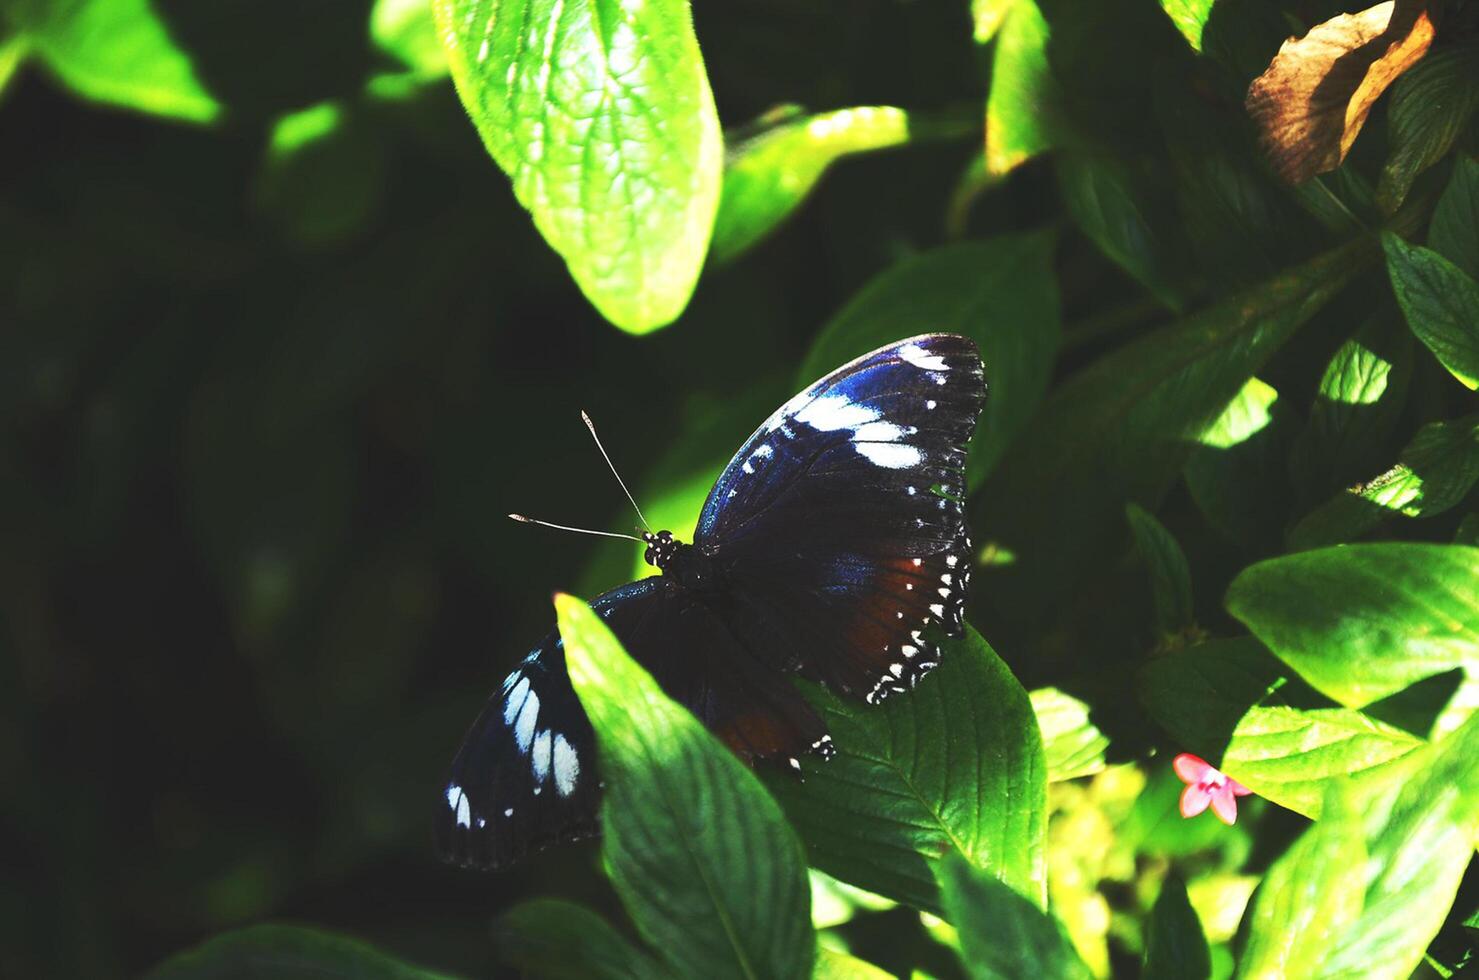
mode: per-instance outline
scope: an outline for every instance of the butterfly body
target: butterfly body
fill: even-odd
[[[667,694],[687,707],[745,760],[783,759],[799,770],[798,755],[834,752],[825,724],[791,682],[796,675],[873,703],[907,689],[939,662],[930,629],[959,633],[970,575],[970,544],[963,517],[965,452],[986,392],[979,357],[971,340],[937,333],[889,345],[839,368],[783,405],[743,445],[710,491],[691,544],[665,530],[643,534],[645,560],[662,573],[607,592],[591,603],[634,658],[649,670]],[[553,631],[505,680],[474,724],[454,761],[436,824],[438,848],[448,861],[476,867],[500,867],[547,843],[595,833],[600,786],[594,775],[594,736],[566,675],[562,643]]]

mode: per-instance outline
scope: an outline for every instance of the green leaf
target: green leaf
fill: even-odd
[[[1041,980],[1089,980],[1090,972],[1076,954],[1058,922],[1039,908],[988,874],[953,855],[944,859],[939,868],[940,888],[947,918],[957,927],[961,958],[969,975],[976,980],[1017,980],[1029,977]]]
[[[219,935],[162,963],[145,976],[150,980],[245,980],[267,976],[280,980],[322,980],[327,977],[351,977],[367,980],[446,980],[447,975],[421,969],[393,958],[358,940],[315,929],[281,925],[258,925]]]
[[[894,975],[866,961],[853,956],[819,946],[812,980],[888,980]]]
[[[1058,156],[1058,177],[1064,204],[1078,227],[1105,255],[1148,288],[1165,306],[1179,313],[1184,307],[1185,243],[1166,237],[1178,225],[1173,216],[1161,213],[1157,196],[1149,190],[1148,181],[1138,178],[1118,161],[1095,157],[1083,152],[1070,152]]]
[[[1465,155],[1456,160],[1452,176],[1434,211],[1429,230],[1428,245],[1448,259],[1474,279],[1479,280],[1479,161]]]
[[[1201,922],[1189,901],[1185,883],[1173,873],[1165,879],[1147,924],[1148,934],[1143,976],[1147,980],[1206,980],[1211,974],[1210,952]]]
[[[1199,436],[1214,424],[1256,371],[1363,266],[1370,245],[1362,244],[1328,254],[1201,312],[1149,333],[1098,360],[1058,387],[1018,437],[972,505],[973,526],[985,541],[1001,545],[1018,556],[1013,564],[993,571],[977,591],[977,603],[987,603],[993,614],[1030,625],[1104,557],[1122,548],[1126,501],[1152,502],[1168,489]]]
[[[1232,542],[1254,551],[1277,542],[1281,535],[1287,502],[1283,446],[1288,442],[1287,418],[1279,411],[1277,390],[1255,377],[1249,379],[1219,417],[1199,435],[1182,470],[1189,492],[1207,521]]]
[[[188,54],[179,48],[148,0],[0,0],[0,6],[9,16],[12,25],[24,35],[32,52],[66,85],[85,98],[140,111],[198,123],[212,122],[221,114],[221,106],[201,82]]]
[[[720,977],[807,977],[812,972],[816,949],[803,851],[773,799],[744,765],[690,714],[666,696],[649,674],[629,657],[601,619],[577,598],[556,596],[557,616],[572,684],[596,732],[601,770],[608,785],[602,809],[605,862],[613,884],[641,935],[678,975]]]
[[[346,241],[365,229],[382,203],[386,166],[386,148],[377,129],[362,118],[356,108],[336,101],[321,103],[281,117],[274,123],[257,188],[257,204],[286,235],[309,247],[323,247]]]
[[[1039,905],[1045,904],[1046,762],[1031,703],[1012,673],[973,629],[964,639],[943,639],[941,663],[908,694],[872,707],[807,684],[808,697],[823,715],[839,753],[831,762],[803,758],[804,783],[778,771],[768,782],[807,845],[811,864],[841,880],[925,910],[939,909],[931,863],[952,849]]]
[[[1402,452],[1396,466],[1371,479],[1340,493],[1302,519],[1289,533],[1290,548],[1301,550],[1352,540],[1391,516],[1430,517],[1444,512],[1462,502],[1479,479],[1479,415],[1424,426]]]
[[[515,906],[498,919],[494,929],[494,941],[502,961],[523,972],[552,980],[636,980],[665,975],[647,954],[618,932],[601,916],[585,907],[561,900],[538,899]]]
[[[1442,255],[1423,247],[1410,245],[1394,234],[1386,233],[1382,237],[1387,256],[1388,269],[1395,294],[1412,331],[1459,381],[1471,390],[1479,387],[1479,284]]]
[[[1190,573],[1185,555],[1174,537],[1156,518],[1132,502],[1126,506],[1126,514],[1138,551],[1148,567],[1157,628],[1162,636],[1176,636],[1194,624],[1194,614]]]
[[[809,873],[813,924],[819,930],[831,928],[849,922],[861,911],[883,911],[896,907],[897,903],[891,900],[840,881],[816,869],[811,869]]]
[[[1380,453],[1402,413],[1412,370],[1411,338],[1394,313],[1373,317],[1336,351],[1325,369],[1307,423],[1290,448],[1289,465],[1303,499],[1317,500],[1364,475],[1385,457]]]
[[[909,117],[902,109],[886,106],[866,106],[835,111],[783,122],[730,148],[711,248],[714,261],[726,261],[745,251],[776,229],[805,199],[830,166],[847,155],[906,144],[911,138]]]
[[[1050,29],[1035,0],[1016,0],[1005,14],[993,55],[986,111],[985,163],[987,176],[999,177],[1055,146],[1058,92],[1049,68],[1047,56]],[[977,36],[980,40],[980,19],[978,13]]]
[[[1399,768],[1357,784],[1358,804],[1366,836],[1365,893],[1361,915],[1326,949],[1319,978],[1359,975],[1374,980],[1402,980],[1410,975],[1451,909],[1462,877],[1479,839],[1479,719],[1478,715],[1444,739],[1410,755]]]
[[[17,76],[19,70],[31,52],[29,42],[24,34],[17,34],[0,42],[0,100],[2,100],[8,91],[11,83]]]
[[[1248,936],[1237,975],[1245,980],[1281,980],[1285,977],[1315,976],[1333,941],[1347,930],[1362,911],[1367,857],[1362,825],[1347,782],[1333,781],[1327,790],[1319,821],[1305,831],[1271,867],[1256,892],[1248,918]]]
[[[953,332],[972,338],[980,346],[989,393],[968,457],[968,480],[978,485],[1032,415],[1047,389],[1060,337],[1058,290],[1053,268],[1054,237],[1048,232],[1004,236],[936,248],[890,268],[869,282],[822,330],[803,363],[797,381],[804,386],[854,358],[889,343],[925,332]]]
[[[1110,740],[1091,722],[1089,705],[1060,690],[1051,687],[1033,690],[1029,696],[1043,738],[1048,782],[1057,782],[1094,774],[1106,768],[1105,752]]]
[[[973,25],[973,36],[976,43],[982,45],[991,41],[996,35],[1002,24],[1020,0],[971,0],[971,9]]]
[[[607,319],[628,332],[645,333],[668,324],[682,312],[696,284],[710,238],[722,179],[722,136],[686,0],[435,0],[438,25],[449,47],[449,65],[461,99],[495,161],[512,179],[514,192],[588,298]]]
[[[1377,186],[1376,202],[1385,214],[1392,214],[1400,207],[1417,176],[1443,158],[1461,135],[1479,105],[1479,44],[1471,40],[1451,46],[1438,48],[1401,75],[1393,87],[1388,109],[1390,154]]]
[[[376,0],[370,19],[370,36],[378,47],[424,78],[439,78],[449,72],[447,53],[437,29],[432,0]]]
[[[1181,34],[1185,37],[1192,48],[1198,52],[1202,50],[1203,31],[1211,13],[1214,0],[1160,0],[1161,6]]]
[[[1242,572],[1230,585],[1225,605],[1276,654],[1316,688],[1346,706],[1359,708],[1398,692],[1421,679],[1462,666],[1468,675],[1446,717],[1448,725],[1479,702],[1479,549],[1455,545],[1384,543],[1350,545],[1295,554],[1255,564]]]
[[[1147,663],[1139,677],[1140,698],[1157,722],[1181,745],[1204,758],[1266,799],[1306,815],[1317,816],[1330,780],[1384,768],[1423,745],[1419,738],[1354,710],[1333,706],[1291,675],[1288,669],[1252,638],[1212,641]]]

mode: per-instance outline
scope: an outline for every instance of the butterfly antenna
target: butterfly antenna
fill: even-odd
[[[623,481],[598,437],[594,424],[586,412],[582,411],[581,416],[609,467],[621,488],[636,512],[643,526],[650,532],[652,527],[646,520],[635,500]]]
[[[537,525],[578,533],[625,539],[640,543],[644,543],[642,539],[626,534],[574,527],[535,519],[520,514],[510,513],[508,517],[518,522]]]

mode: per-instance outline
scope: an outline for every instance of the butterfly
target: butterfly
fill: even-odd
[[[665,531],[643,533],[644,559],[662,572],[596,597],[591,606],[669,695],[688,708],[744,760],[783,759],[799,772],[798,756],[811,752],[829,759],[835,751],[825,724],[790,681],[796,675],[873,704],[906,690],[938,663],[939,650],[925,630],[937,624],[950,636],[961,633],[972,551],[963,513],[966,451],[987,389],[977,345],[963,336],[931,333],[888,345],[838,368],[782,405],[744,443],[711,488],[690,544]],[[552,843],[595,835],[602,785],[595,771],[595,736],[568,678],[561,640],[556,629],[510,672],[470,729],[454,759],[435,817],[435,839],[442,858],[459,865],[495,870]]]

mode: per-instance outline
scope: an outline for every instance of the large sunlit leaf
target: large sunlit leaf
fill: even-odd
[[[1366,475],[1386,460],[1380,453],[1402,414],[1412,369],[1411,336],[1393,310],[1371,318],[1335,352],[1325,369],[1305,425],[1290,447],[1289,466],[1302,500],[1316,500]]]
[[[1289,533],[1291,548],[1308,549],[1355,539],[1385,519],[1399,514],[1409,517],[1430,517],[1444,512],[1462,502],[1479,479],[1479,415],[1424,426],[1402,452],[1396,466],[1335,496],[1302,519]]]
[[[825,325],[798,372],[798,385],[809,384],[849,360],[892,342],[928,331],[964,334],[979,344],[989,393],[968,457],[968,475],[973,486],[987,474],[1039,405],[1048,384],[1060,337],[1058,289],[1053,269],[1054,237],[1048,232],[1008,235],[933,249],[888,269],[865,286]]]
[[[282,980],[322,980],[327,977],[354,977],[363,980],[451,980],[447,975],[422,969],[394,958],[357,939],[309,928],[277,925],[258,925],[217,936],[194,948],[176,955],[146,974],[148,980],[249,980],[268,976]]]
[[[987,176],[998,177],[1055,146],[1058,93],[1050,71],[1047,56],[1049,28],[1036,0],[1015,0],[1007,11],[996,37],[986,111],[985,164]]]
[[[1426,53],[1436,33],[1424,0],[1390,0],[1355,13],[1343,14],[1317,25],[1302,37],[1287,40],[1265,72],[1248,89],[1246,106],[1258,127],[1273,168],[1289,183],[1300,183],[1340,165],[1360,131],[1374,103],[1387,87]]]
[[[1148,570],[1155,613],[1156,628],[1164,637],[1181,633],[1194,623],[1193,598],[1189,567],[1184,553],[1173,535],[1150,513],[1132,503],[1126,506],[1126,516],[1138,551]]]
[[[799,206],[833,163],[851,154],[901,145],[911,139],[910,119],[903,109],[886,106],[863,106],[786,120],[728,149],[721,199],[713,230],[712,252],[715,261],[725,261],[743,252],[772,232]]]
[[[1409,977],[1446,918],[1479,838],[1479,717],[1475,717],[1444,739],[1412,754],[1391,772],[1358,781],[1355,790],[1366,842],[1365,893],[1361,913],[1326,949],[1316,976],[1327,979],[1358,975],[1373,980],[1399,980]]]
[[[1370,245],[1358,244],[1326,255],[1206,310],[1149,333],[1098,360],[1058,387],[1017,439],[972,505],[972,526],[984,541],[997,541],[1016,555],[1016,562],[981,578],[975,597],[1003,615],[1019,621],[1040,614],[1124,539],[1123,507],[1128,500],[1151,503],[1170,486],[1198,437],[1212,425],[1258,369],[1366,263]]]
[[[1479,160],[1463,156],[1456,160],[1452,176],[1434,211],[1429,231],[1428,245],[1468,274],[1472,278],[1479,280]]]
[[[513,181],[514,192],[592,303],[615,325],[639,334],[671,323],[685,308],[704,262],[720,191],[723,160],[719,121],[685,0],[435,0],[437,21],[449,49],[449,65],[460,96],[492,157]]]
[[[1164,880],[1147,925],[1147,942],[1143,974],[1144,980],[1206,980],[1212,972],[1207,939],[1200,920],[1189,900],[1184,882],[1174,874]]]
[[[972,630],[965,639],[943,641],[941,664],[908,693],[873,707],[808,686],[808,694],[828,725],[839,755],[827,763],[811,757],[803,758],[804,782],[778,771],[768,782],[806,844],[812,864],[837,878],[920,908],[940,909],[931,864],[952,850],[1039,905],[1045,904],[1046,763],[1032,704],[1014,676],[979,635]]]
[[[681,976],[807,978],[815,960],[815,936],[810,917],[810,896],[802,850],[775,802],[746,767],[681,706],[670,700],[646,671],[631,659],[607,627],[582,601],[563,595],[556,597],[557,615],[571,681],[595,730],[606,792],[602,808],[605,862],[612,881],[635,925],[658,955]]]
[[[977,980],[1088,980],[1092,975],[1074,950],[1059,923],[1041,909],[984,872],[953,855],[939,865],[939,879],[946,916],[958,930],[960,955],[968,975]]]
[[[1252,638],[1242,638],[1209,642],[1147,663],[1139,677],[1140,698],[1157,722],[1185,748],[1205,758],[1262,797],[1307,815],[1317,815],[1330,780],[1383,768],[1422,745],[1421,739],[1355,710],[1331,704],[1290,676],[1290,671]]]
[[[1432,675],[1463,667],[1467,675],[1445,717],[1449,726],[1479,704],[1479,556],[1479,547],[1392,542],[1351,545],[1305,552],[1261,562],[1244,570],[1229,586],[1226,607],[1311,685],[1348,707],[1362,707]]]
[[[195,122],[209,122],[219,117],[221,106],[200,80],[189,54],[180,48],[149,0],[2,0],[0,7],[26,39],[29,50],[75,92],[89,99],[140,111]]]
[[[1106,765],[1105,753],[1109,743],[1108,737],[1096,727],[1090,717],[1090,708],[1088,704],[1056,688],[1043,688],[1030,691],[1030,700],[1042,734],[1049,782],[1057,782],[1094,774],[1103,770]]]
[[[1391,151],[1377,187],[1376,202],[1387,213],[1392,213],[1401,205],[1417,176],[1444,157],[1464,130],[1479,107],[1479,42],[1469,41],[1435,51],[1398,80],[1393,88],[1389,117]]]
[[[1394,291],[1412,332],[1462,384],[1471,389],[1479,388],[1479,284],[1456,265],[1438,253],[1426,248],[1409,244],[1394,234],[1386,233],[1383,237],[1388,269]]]
[[[664,975],[650,956],[617,931],[601,916],[585,907],[561,900],[537,899],[514,907],[498,919],[494,931],[494,942],[502,961],[530,975],[553,980],[640,980]]]
[[[1345,932],[1361,911],[1366,881],[1367,856],[1362,825],[1347,782],[1331,782],[1317,823],[1305,831],[1271,867],[1257,890],[1250,913],[1248,936],[1237,975],[1248,980],[1282,980],[1287,977],[1316,975],[1334,940]]]

